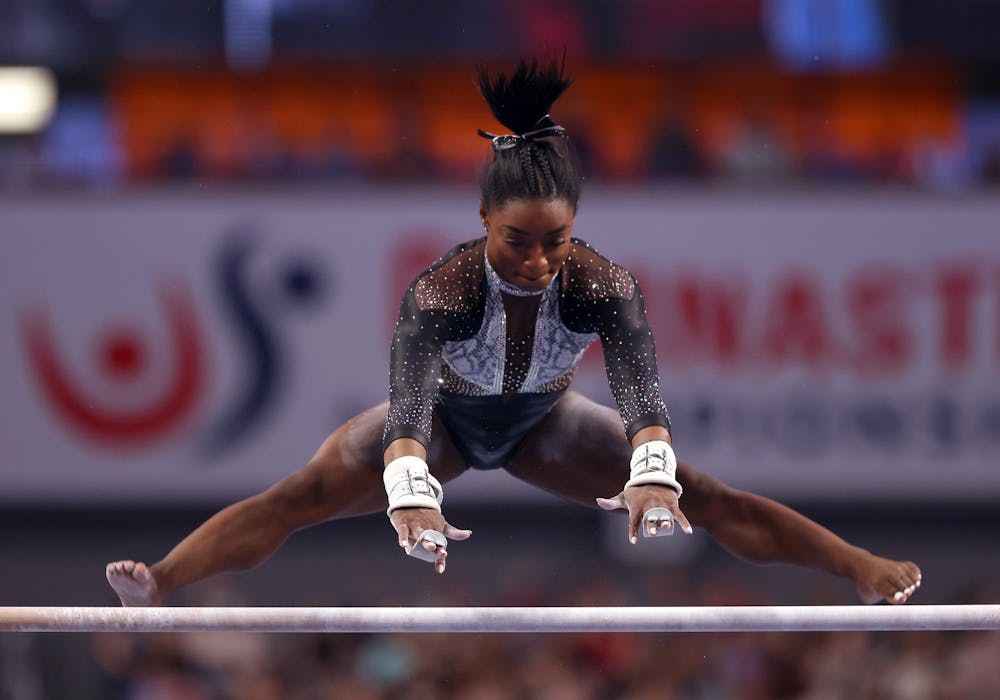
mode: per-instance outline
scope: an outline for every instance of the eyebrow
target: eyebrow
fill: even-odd
[[[567,224],[550,231],[542,235],[550,237],[564,233],[571,225]],[[504,224],[503,227],[516,234],[521,235],[530,235],[529,233],[509,224]]]

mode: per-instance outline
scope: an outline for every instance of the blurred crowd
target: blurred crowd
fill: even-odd
[[[94,650],[106,672],[104,698],[130,700],[461,700],[844,700],[989,700],[1000,695],[1000,676],[995,663],[1000,654],[1000,633],[842,633],[692,634],[655,635],[601,634],[552,635],[296,636],[282,640],[238,634],[163,636],[129,640],[120,636],[95,638]]]
[[[488,142],[475,136],[476,127],[499,131],[471,85],[473,65],[464,70],[421,71],[398,93],[383,74],[367,83],[365,100],[338,99],[347,75],[315,76],[298,86],[285,73],[247,83],[210,75],[130,73],[111,95],[66,98],[50,127],[38,135],[0,138],[0,188],[96,188],[177,183],[224,186],[473,183],[489,152]],[[660,183],[781,187],[802,185],[914,187],[938,191],[963,191],[1000,185],[1000,107],[968,102],[948,90],[904,91],[869,100],[866,86],[842,85],[837,94],[819,98],[824,89],[799,80],[788,82],[764,68],[751,78],[780,85],[763,100],[747,95],[745,72],[718,81],[717,92],[700,82],[724,71],[699,71],[697,88],[678,87],[671,73],[620,69],[617,80],[634,87],[608,86],[589,78],[583,66],[579,81],[555,115],[567,128],[589,183]],[[893,72],[875,82],[884,90],[901,76]],[[316,95],[314,81],[330,80],[326,95]],[[796,105],[804,89],[817,104]],[[288,81],[277,95],[255,96]],[[938,73],[929,86],[949,81],[948,75]],[[920,75],[907,73],[907,79],[919,83]]]
[[[0,27],[0,63],[47,65],[59,78],[59,105],[52,121],[38,134],[0,135],[0,189],[43,187],[113,187],[177,182],[210,185],[472,182],[489,149],[474,135],[477,127],[496,129],[471,83],[477,62],[507,67],[518,57],[565,52],[578,84],[560,101],[555,117],[569,129],[590,180],[601,183],[680,182],[780,186],[807,184],[912,186],[940,191],[966,191],[1000,183],[1000,43],[1000,5],[986,0],[708,0],[663,0],[441,1],[281,0],[171,3],[171,7],[107,0],[43,3],[13,0]]]
[[[31,648],[13,649],[8,636],[0,671],[18,668],[19,677],[0,672],[0,696],[12,700],[43,700],[72,697],[76,700],[397,700],[947,700],[990,700],[1000,697],[1000,632],[871,632],[787,633],[563,634],[309,634],[273,635],[240,633],[105,634],[74,638],[77,653],[68,653],[65,635],[18,637]],[[630,577],[617,573],[540,586],[509,575],[485,602],[461,580],[422,604],[569,605],[639,605],[662,599],[656,591],[671,590],[672,604],[705,605],[774,604],[766,590],[746,581],[746,566],[734,563],[694,578],[673,567]],[[230,578],[202,584],[185,603],[207,605],[247,605],[247,599]],[[807,604],[844,604],[855,602],[842,590],[822,585],[799,591]],[[412,604],[428,591],[413,587],[406,602],[395,596],[381,604]],[[380,584],[372,577],[361,576],[377,590]]]

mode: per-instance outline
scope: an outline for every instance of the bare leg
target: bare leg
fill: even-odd
[[[909,595],[895,595],[919,584],[920,570],[915,564],[884,559],[842,540],[825,528],[789,508],[767,498],[732,488],[682,462],[678,468],[678,479],[685,488],[681,506],[692,525],[705,528],[721,545],[740,557],[756,563],[784,562],[818,569],[851,579],[863,601],[871,603],[883,598],[892,603],[905,602]],[[619,492],[627,478],[630,451],[617,412],[570,391],[528,436],[507,468],[514,476],[551,492],[594,507],[596,497],[609,497]]]
[[[107,578],[126,606],[159,604],[166,595],[178,588],[221,572],[253,568],[265,560],[296,530],[328,520],[385,510],[387,504],[382,479],[382,435],[386,419],[387,403],[357,415],[329,436],[306,465],[259,494],[236,503],[218,512],[173,548],[165,558],[150,566],[129,560],[114,562],[107,566]],[[465,466],[442,425],[436,423],[428,457],[435,474],[443,483],[464,471]]]

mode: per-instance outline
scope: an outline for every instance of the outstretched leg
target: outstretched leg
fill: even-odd
[[[736,490],[682,462],[676,476],[685,489],[680,506],[693,526],[705,528],[719,543],[738,556],[757,563],[781,562],[811,567],[852,579],[862,600],[871,603],[883,598],[892,603],[903,603],[920,583],[920,570],[915,564],[884,559],[849,543],[804,516],[772,500],[744,491]],[[569,391],[529,435],[508,464],[509,473],[550,492],[593,506],[597,497],[609,497],[620,491],[627,477],[630,453],[617,412]]]
[[[107,578],[125,606],[158,605],[167,594],[178,588],[221,572],[253,568],[272,554],[295,530],[335,518],[346,517],[385,510],[387,502],[382,480],[382,435],[386,419],[387,403],[357,415],[329,436],[306,465],[261,493],[231,505],[217,513],[184,539],[161,560],[150,566],[129,560],[114,562],[107,566]],[[436,424],[428,456],[436,477],[442,482],[452,479],[464,470],[465,466],[442,425]]]

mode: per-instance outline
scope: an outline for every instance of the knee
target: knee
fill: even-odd
[[[277,482],[259,496],[270,516],[283,523],[296,527],[321,519],[320,514],[324,505],[324,484],[319,475],[309,470],[303,470],[292,474]]]

